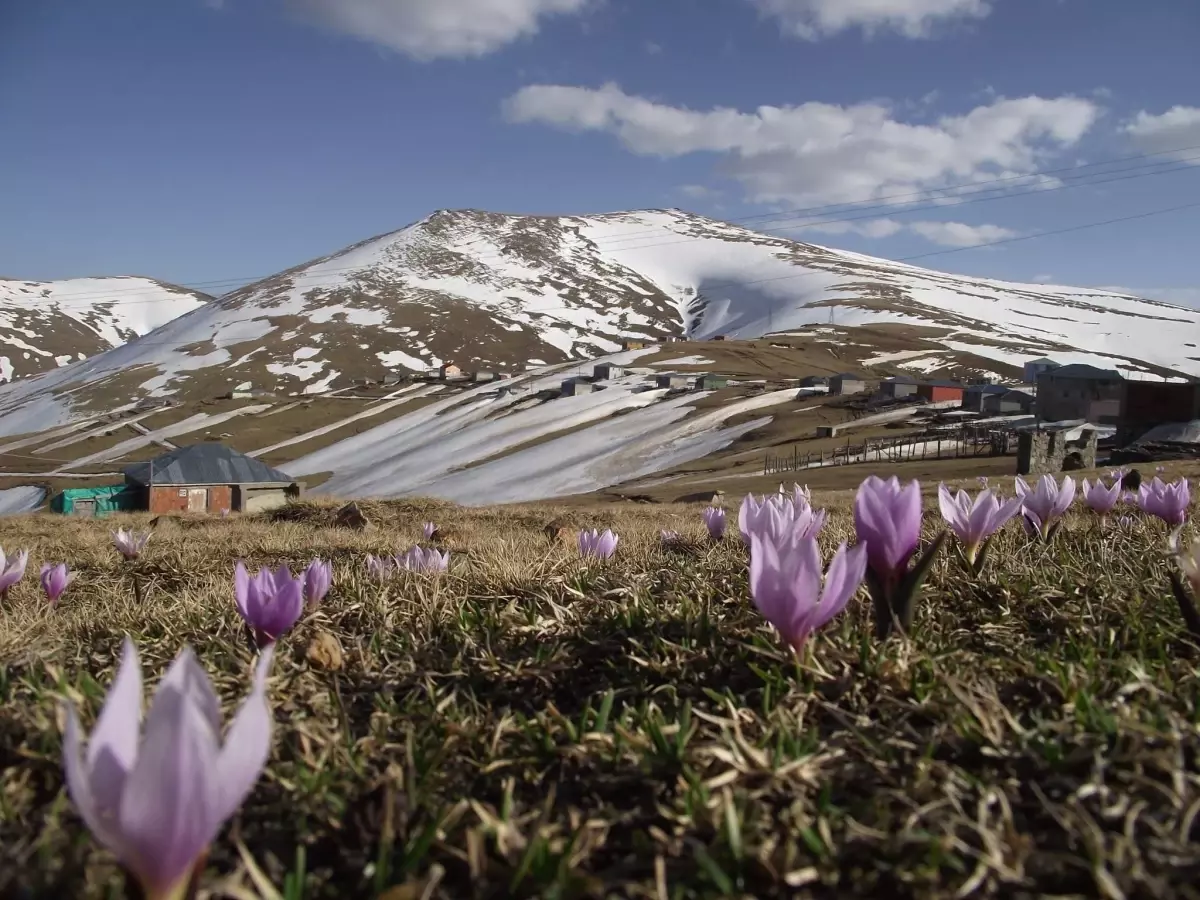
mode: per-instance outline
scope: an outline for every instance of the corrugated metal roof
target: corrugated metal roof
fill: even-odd
[[[1071,378],[1094,379],[1100,380],[1105,379],[1118,379],[1122,377],[1118,371],[1101,369],[1090,364],[1074,363],[1056,368],[1042,374],[1048,377],[1055,378]]]
[[[966,387],[965,392],[969,393],[992,394],[1004,394],[1011,389],[1003,385],[989,384],[974,384]]]
[[[123,469],[126,479],[139,484],[149,484],[153,474],[153,484],[224,484],[291,483],[295,480],[289,475],[224,445],[216,443],[201,443],[182,447],[147,462],[137,463]]]

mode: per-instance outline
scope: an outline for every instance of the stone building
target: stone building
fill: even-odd
[[[1018,433],[1017,474],[1034,476],[1095,467],[1097,450],[1097,431],[1084,425],[1071,428],[1029,428]]]

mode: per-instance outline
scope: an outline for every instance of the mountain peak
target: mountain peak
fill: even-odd
[[[144,341],[118,347],[0,394],[0,412],[37,394],[67,416],[60,394],[70,388],[75,406],[97,408],[117,397],[212,396],[243,386],[283,393],[321,393],[393,370],[418,372],[450,359],[464,368],[507,370],[585,359],[618,350],[629,339],[655,342],[678,336],[752,338],[771,333],[799,334],[837,353],[843,364],[891,362],[942,375],[1013,373],[1028,357],[1051,356],[1151,372],[1200,374],[1200,313],[1095,290],[1010,283],[953,275],[764,234],[678,209],[653,209],[570,216],[507,214],[474,209],[443,209],[401,229],[368,239],[232,292],[185,318],[164,322]]]

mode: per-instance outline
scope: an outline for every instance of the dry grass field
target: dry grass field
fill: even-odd
[[[129,565],[113,551],[107,526],[146,526],[144,517],[93,523],[38,515],[3,520],[0,547],[31,550],[30,572],[0,609],[0,897],[120,898],[121,873],[87,834],[62,785],[61,698],[73,698],[89,728],[113,675],[124,633],[136,641],[148,680],[156,681],[185,643],[193,646],[229,711],[246,692],[254,659],[232,599],[233,562],[301,567],[315,556],[333,561],[335,579],[328,598],[280,641],[268,690],[275,724],[271,761],[243,808],[214,844],[200,896],[216,898],[764,897],[1196,897],[1200,862],[1197,647],[1186,639],[1168,583],[1165,526],[1141,519],[1103,529],[1076,511],[1051,546],[1031,545],[1018,525],[1007,526],[977,581],[952,551],[935,562],[910,637],[875,643],[863,593],[797,658],[784,649],[748,599],[746,550],[735,531],[715,545],[705,539],[696,505],[520,506],[467,510],[435,502],[363,503],[376,525],[363,533],[333,527],[333,507],[302,503],[279,517],[184,521],[155,533],[142,559]],[[370,581],[365,554],[393,553],[418,541],[423,521],[439,523],[452,559],[448,574]],[[614,560],[585,566],[574,546],[553,542],[542,529],[552,522],[613,528],[622,538]],[[43,561],[66,561],[79,574],[56,609],[40,595],[35,572]],[[840,498],[821,537],[826,549],[852,536],[852,519]],[[689,541],[677,550],[660,547],[659,529],[681,530]],[[926,539],[942,525],[927,502]]]

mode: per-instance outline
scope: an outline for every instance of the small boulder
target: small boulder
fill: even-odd
[[[577,529],[568,521],[564,519],[555,519],[547,524],[543,530],[549,542],[568,545],[573,544],[576,540]]]
[[[309,643],[306,653],[308,660],[317,668],[327,671],[337,671],[343,667],[344,657],[343,650],[339,641],[336,636],[329,632],[322,630],[317,632]]]
[[[356,501],[351,501],[339,509],[335,515],[335,524],[339,527],[361,530],[365,530],[371,527],[371,523]]]

